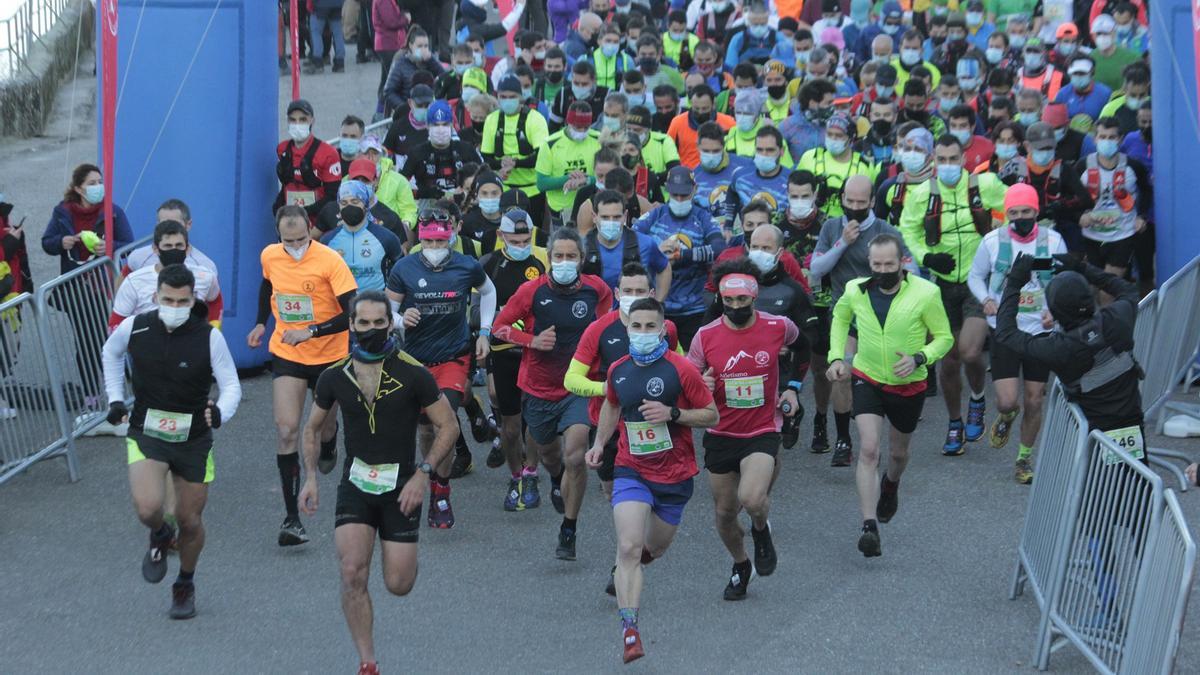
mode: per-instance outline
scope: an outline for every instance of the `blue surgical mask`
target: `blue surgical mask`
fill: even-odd
[[[970,140],[972,135],[969,130],[951,130],[949,133],[961,143],[965,147]]]
[[[895,24],[887,24],[885,23],[882,27],[883,32],[889,35],[895,35],[899,30],[901,25]]]
[[[622,122],[620,119],[606,116],[602,120],[603,128],[611,132],[615,132],[621,128]]]
[[[1104,140],[1097,140],[1096,144],[1097,151],[1101,157],[1109,158],[1117,154],[1119,147],[1118,141],[1113,139],[1106,139]]]
[[[1029,112],[1019,113],[1017,117],[1020,124],[1027,128],[1028,127],[1040,121],[1040,112],[1035,111],[1033,112]]]
[[[668,200],[668,206],[672,215],[678,218],[682,218],[688,216],[692,210],[693,205],[691,200],[681,201],[672,198]]]
[[[615,56],[619,50],[619,44],[605,43],[601,45],[601,52],[605,58],[611,58]]]
[[[516,261],[522,261],[526,259],[531,255],[532,249],[532,245],[523,247],[517,247],[507,243],[506,248],[507,255],[512,259]]]
[[[505,115],[513,115],[517,114],[520,105],[520,101],[516,99],[499,99],[498,102],[501,112]]]
[[[105,195],[105,186],[102,184],[97,184],[93,185],[89,185],[84,188],[85,198],[89,204],[95,205],[103,202]]]
[[[760,25],[750,25],[747,29],[748,33],[753,37],[761,39],[768,34],[769,28],[765,23]]]
[[[989,64],[999,64],[1003,57],[1004,49],[997,47],[988,47],[985,51],[985,57]]]
[[[1072,87],[1077,90],[1087,89],[1092,83],[1092,79],[1091,75],[1073,75],[1071,78]]]
[[[495,213],[499,212],[500,206],[500,197],[490,198],[485,198],[481,197],[478,201],[480,208],[483,213]]]
[[[959,77],[960,86],[965,90],[970,91],[974,91],[979,88],[980,81],[978,78],[968,77]]]
[[[588,100],[591,96],[594,88],[590,86],[586,87],[582,87],[572,84],[571,86],[572,94],[576,100]]]
[[[752,250],[748,252],[747,257],[750,261],[760,272],[764,274],[768,273],[775,268],[777,262],[777,258],[775,254],[760,250]]]
[[[1039,166],[1049,166],[1053,161],[1055,157],[1055,149],[1041,149],[1031,151],[1031,158],[1034,163]]]
[[[922,152],[914,150],[902,151],[900,154],[900,159],[905,171],[911,174],[917,174],[923,169],[926,163],[926,156]]]
[[[754,127],[758,117],[757,115],[748,113],[740,113],[735,115],[737,127],[741,132],[748,132]]]
[[[939,98],[939,110],[943,113],[948,113],[953,107],[957,106],[960,102],[957,98]]]
[[[1126,95],[1125,101],[1125,105],[1128,109],[1136,111],[1140,109],[1145,100],[1144,98],[1137,98]]]
[[[965,19],[968,26],[978,26],[982,25],[984,17],[983,12],[967,12],[965,15]]]
[[[777,168],[779,159],[779,157],[760,154],[756,153],[754,157],[754,165],[757,171],[761,173],[768,173],[773,171]]]
[[[1007,160],[1011,159],[1017,155],[1018,150],[1016,144],[1002,143],[995,144],[995,151],[998,158],[1003,160]]]
[[[427,118],[428,108],[412,108],[412,115],[413,119],[419,123],[425,123]]]
[[[574,283],[578,277],[578,261],[567,260],[551,263],[551,272],[553,280],[560,285],[569,285]]]
[[[630,352],[639,356],[651,354],[657,349],[663,341],[661,333],[641,333],[629,332],[628,335]]]
[[[879,84],[875,84],[874,87],[878,98],[889,98],[893,96],[895,92],[895,86],[884,86]]]
[[[824,142],[824,146],[829,153],[835,156],[839,156],[846,151],[847,141],[844,139],[832,139],[827,137]]]
[[[637,93],[625,93],[628,103],[630,109],[640,106],[644,106],[646,103],[646,96],[645,92],[639,92]]]
[[[621,236],[623,228],[621,221],[614,220],[614,221],[603,220],[598,223],[598,232],[601,238],[607,241],[612,241],[616,240]]]
[[[522,88],[522,99],[527,101],[533,99],[534,95],[534,92],[532,88]]]
[[[358,155],[360,151],[360,139],[352,138],[339,138],[339,147],[342,155],[349,157],[353,157]]]
[[[676,42],[682,43],[686,39],[687,35],[686,31],[682,32],[678,32],[670,31],[669,34],[670,39]]]
[[[937,175],[939,180],[944,184],[948,186],[957,185],[961,177],[963,169],[961,165],[949,164],[939,164],[937,167]]]
[[[906,49],[908,48],[900,50],[900,57],[903,64],[910,67],[914,66],[921,62],[921,51],[918,49]]]
[[[471,66],[470,64],[454,64],[453,67],[454,72],[461,77]]]
[[[724,152],[706,152],[700,151],[700,161],[701,167],[707,170],[714,171],[718,168],[722,161],[724,156]]]
[[[1024,65],[1026,69],[1032,70],[1036,70],[1042,67],[1045,62],[1044,55],[1038,52],[1026,52],[1024,55]]]

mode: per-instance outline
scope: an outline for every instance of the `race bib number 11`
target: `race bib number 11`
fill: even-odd
[[[758,376],[724,379],[726,405],[731,408],[745,409],[758,407],[763,405],[765,401],[763,376]]]

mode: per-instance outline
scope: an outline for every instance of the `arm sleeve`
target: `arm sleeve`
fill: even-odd
[[[986,239],[977,248],[967,280],[968,287],[975,298],[981,303],[985,303],[989,295],[989,282],[991,271],[991,258]]]
[[[827,250],[821,252],[821,246],[827,239],[823,229],[820,241],[813,254],[810,265],[810,270],[814,277],[823,278],[833,270],[848,247],[840,237],[830,245]]]
[[[529,347],[533,342],[534,334],[516,329],[513,324],[519,321],[523,321],[526,327],[532,327],[532,321],[525,321],[529,316],[532,305],[533,288],[530,282],[525,282],[505,304],[493,322],[493,335],[496,339],[525,347]]]
[[[1138,286],[1114,275],[1108,273],[1099,268],[1089,264],[1084,267],[1084,275],[1088,282],[1097,287],[1115,299],[1104,309],[1105,313],[1106,325],[1117,323],[1121,326],[1122,334],[1132,341],[1134,327],[1139,299]]]
[[[793,304],[787,320],[787,329],[785,338],[792,354],[790,380],[803,381],[808,371],[811,359],[811,345],[806,331],[799,328],[807,321],[802,315],[802,310],[799,305]]]
[[[356,292],[354,289],[338,296],[337,299],[342,311],[340,313],[329,320],[316,325],[316,330],[313,335],[315,337],[322,337],[335,334],[349,330],[349,320],[350,304]]]
[[[940,292],[935,295],[931,296],[931,300],[926,303],[922,317],[927,328],[932,336],[932,340],[920,350],[929,362],[937,361],[946,355],[954,344],[954,337],[951,331],[949,321],[940,297]]]
[[[124,358],[128,348],[134,317],[130,317],[122,321],[105,342],[102,352],[102,360],[105,390],[110,404],[114,402],[125,402],[125,363]]]
[[[716,225],[709,219],[704,228],[705,244],[688,249],[682,249],[680,259],[687,262],[710,262],[716,259],[724,249],[726,245],[725,239]]]
[[[240,402],[242,392],[235,365],[223,335],[217,330],[210,330],[210,354],[213,373],[219,389],[219,396],[216,404],[220,411],[222,423],[229,421],[236,411]]]
[[[260,285],[256,319],[256,324],[265,325],[271,314],[271,307],[270,302],[273,291],[272,282],[265,277]]]
[[[568,367],[564,380],[564,387],[570,392],[578,396],[589,398],[602,396],[605,392],[605,383],[594,381],[588,378],[591,365],[573,358]]]
[[[856,288],[852,289],[847,288],[834,307],[832,312],[830,334],[830,347],[826,362],[831,363],[837,360],[844,360],[846,343],[849,333],[850,321],[853,315],[853,310],[851,306],[850,293],[860,291]]]
[[[497,303],[497,294],[495,286],[485,274],[481,285],[477,286],[480,297],[480,325],[490,327],[494,322]]]

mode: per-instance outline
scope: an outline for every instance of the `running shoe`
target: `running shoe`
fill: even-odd
[[[640,635],[637,629],[631,627],[624,629],[623,635],[623,660],[626,664],[631,662],[640,658],[645,654]]]
[[[429,528],[440,529],[449,529],[453,527],[455,520],[450,500],[450,489],[448,485],[444,486],[434,483],[431,487],[429,515],[427,519]]]
[[[320,451],[318,461],[318,469],[323,474],[328,474],[335,468],[337,461],[337,435],[338,429],[336,425],[334,434],[329,441],[320,441]]]
[[[965,452],[964,431],[964,426],[962,420],[951,421],[948,428],[947,437],[943,449],[943,454],[949,456],[960,456]]]
[[[800,433],[800,425],[804,415],[804,407],[800,405],[794,416],[783,418],[781,433],[782,446],[791,449],[795,447],[798,442]]]
[[[812,453],[821,454],[829,452],[830,448],[826,426],[827,417],[823,414],[816,414],[813,419],[813,435],[810,450]]]
[[[1003,448],[1008,442],[1010,438],[1012,428],[1012,424],[1016,416],[1016,412],[1010,413],[1002,413],[998,414],[990,428],[989,439],[990,444],[993,448],[998,449]]]
[[[864,526],[858,544],[858,549],[866,558],[881,556],[881,546],[880,537],[877,530],[872,530]]]
[[[365,662],[361,663],[358,671],[358,675],[380,675],[380,671],[376,662],[372,662],[368,663]]]
[[[521,479],[517,478],[512,478],[510,480],[503,507],[505,511],[513,512],[521,509]]]
[[[611,570],[609,579],[605,590],[606,594],[616,598],[615,579],[615,574],[616,566],[614,565]]]
[[[969,399],[968,411],[965,428],[966,442],[974,442],[982,438],[985,429],[986,403],[985,399],[976,400],[973,398]]]
[[[484,443],[491,439],[492,435],[492,426],[487,415],[484,411],[482,404],[477,395],[470,395],[464,403],[464,408],[470,421],[471,431],[472,436],[476,443]]]
[[[525,510],[538,508],[540,504],[539,479],[537,475],[523,475],[521,479],[521,500],[517,510]]]
[[[773,542],[769,523],[761,532],[752,526],[751,531],[754,547],[754,568],[759,576],[770,576],[777,566],[777,554]]]
[[[551,495],[552,504],[556,512],[561,515],[565,513],[565,504],[562,493],[561,484],[561,475],[557,479],[551,477],[552,486]]]
[[[453,459],[449,478],[454,479],[462,478],[473,471],[473,457],[469,451],[464,453],[458,452]]]
[[[1023,485],[1027,485],[1032,483],[1034,477],[1032,464],[1029,458],[1023,458],[1016,460],[1014,468],[1014,478],[1016,482]]]
[[[172,587],[172,605],[169,611],[169,618],[176,620],[182,620],[189,619],[195,616],[196,612],[195,607],[195,593],[194,584],[190,582],[182,582],[176,581]]]
[[[736,601],[744,599],[747,593],[748,585],[753,574],[753,569],[744,576],[739,570],[737,565],[734,564],[729,582],[724,590],[724,599],[728,601]]]
[[[300,545],[310,541],[306,531],[298,517],[287,517],[282,523],[278,538],[278,545],[282,547]]]
[[[142,563],[142,571],[144,579],[151,583],[158,583],[165,577],[167,570],[167,559],[168,553],[175,539],[173,530],[167,539],[158,539],[151,533],[149,546]]]
[[[558,538],[558,545],[556,551],[556,557],[561,560],[572,561],[576,560],[576,535],[575,531],[565,529],[560,527]]]
[[[506,459],[498,437],[493,439],[491,449],[486,459],[486,466],[493,469],[501,466],[505,463]]]
[[[898,508],[898,488],[889,490],[884,487],[884,482],[886,478],[886,472],[880,481],[880,494],[877,504],[877,520],[881,523],[888,523],[894,516]]]
[[[850,440],[840,438],[836,441],[831,461],[831,467],[846,467],[851,466],[853,459],[852,444]]]

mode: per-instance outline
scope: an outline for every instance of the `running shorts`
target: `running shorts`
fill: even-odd
[[[993,381],[997,380],[1017,378],[1023,376],[1025,381],[1043,383],[1048,381],[1050,372],[1048,367],[1038,360],[1023,356],[1016,351],[993,340],[991,344],[990,359],[991,374]]]
[[[466,392],[471,359],[471,355],[466,354],[444,362],[426,366],[436,381],[439,389],[444,390],[456,391],[461,394]]]
[[[337,489],[335,528],[347,524],[364,524],[376,529],[381,540],[402,543],[417,543],[422,509],[419,504],[412,515],[406,515],[400,510],[399,495],[407,478],[399,480],[395,489],[379,495],[373,495],[365,493],[352,484],[347,478],[343,478]]]
[[[682,519],[683,510],[692,496],[694,488],[694,480],[690,478],[677,483],[668,484],[652,482],[642,477],[634,470],[628,467],[616,468],[613,479],[612,503],[613,507],[623,502],[640,502],[650,505],[654,515],[669,525],[678,526]]]
[[[505,417],[517,416],[521,414],[522,393],[517,383],[522,355],[521,349],[508,349],[490,353],[488,359],[488,369],[493,378],[498,408],[501,415]]]
[[[1102,268],[1109,266],[1126,269],[1130,266],[1134,253],[1136,236],[1131,236],[1121,240],[1106,242],[1095,241],[1087,238],[1083,238],[1084,249],[1088,262],[1093,265]]]
[[[272,378],[289,377],[305,380],[309,389],[314,391],[320,374],[335,362],[319,365],[307,365],[288,360],[278,356],[273,356],[271,368],[272,372]]]
[[[127,463],[131,465],[146,458],[167,464],[171,472],[187,482],[204,484],[211,483],[215,476],[212,452],[212,437],[210,432],[200,437],[180,443],[173,443],[146,436],[139,430],[131,427],[126,438],[127,454]]]
[[[711,473],[720,474],[735,472],[740,473],[740,464],[742,460],[754,453],[762,453],[774,458],[778,455],[781,439],[780,433],[774,432],[748,438],[739,438],[715,435],[705,431],[702,441],[705,452],[704,465]]]
[[[547,400],[525,393],[522,402],[522,412],[529,434],[535,442],[545,445],[554,441],[555,437],[574,425],[590,426],[587,399],[571,394],[558,401]]]
[[[969,289],[966,283],[955,283],[947,282],[935,277],[936,284],[940,289],[943,305],[947,315],[952,333],[958,333],[967,318],[984,318],[982,306]]]
[[[896,430],[902,433],[909,434],[914,431],[920,418],[926,395],[924,390],[908,396],[885,391],[877,385],[857,376],[852,376],[853,415],[865,414],[878,415],[887,419]]]

